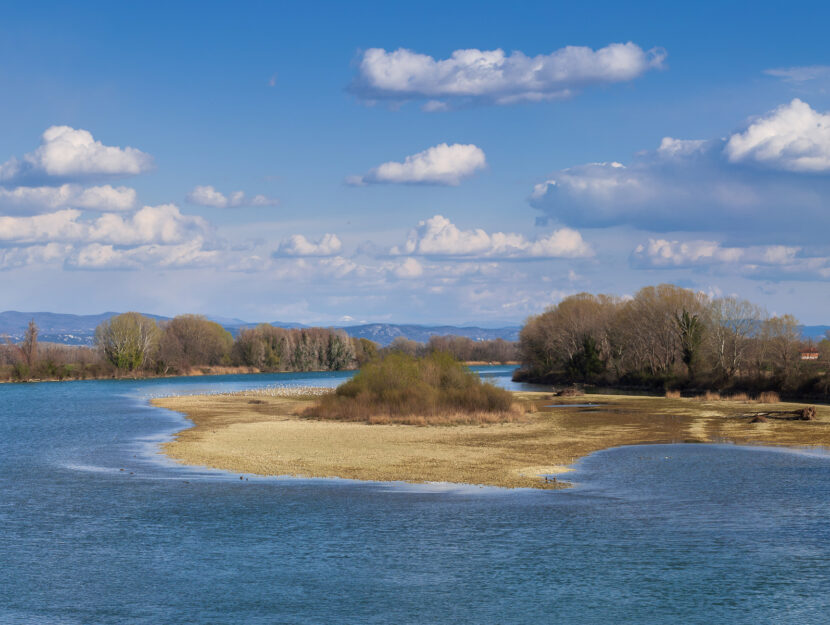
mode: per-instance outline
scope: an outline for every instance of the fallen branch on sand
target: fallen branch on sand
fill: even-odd
[[[754,423],[765,422],[772,419],[795,421],[799,420],[806,421],[811,421],[815,419],[816,413],[816,406],[808,406],[801,409],[790,411],[774,411],[754,413],[749,415],[743,415],[743,418],[750,418],[750,423]]]

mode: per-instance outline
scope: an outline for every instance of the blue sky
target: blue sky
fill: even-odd
[[[0,125],[0,308],[84,313],[133,309],[164,314],[194,312],[242,318],[328,324],[368,321],[499,324],[516,322],[579,290],[631,294],[644,285],[670,281],[717,296],[735,294],[813,324],[830,321],[830,48],[825,41],[829,9],[821,3],[694,3],[590,3],[453,3],[149,3],[137,5],[38,3],[5,7],[0,29]]]

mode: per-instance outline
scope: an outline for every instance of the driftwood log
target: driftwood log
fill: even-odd
[[[815,419],[816,415],[816,406],[805,406],[807,407],[791,411],[777,411],[763,412],[746,415],[750,419],[750,423],[756,423],[765,422],[770,419],[785,420],[795,420],[810,421]]]

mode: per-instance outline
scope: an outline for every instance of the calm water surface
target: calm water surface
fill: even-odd
[[[599,452],[579,462],[575,490],[560,492],[245,477],[172,465],[158,456],[156,445],[185,424],[178,415],[147,406],[147,398],[160,395],[231,390],[275,383],[337,385],[344,373],[0,385],[0,624],[19,624],[432,623],[830,623],[830,456],[818,453],[713,445],[636,446]],[[509,387],[509,368],[490,368],[484,374]]]

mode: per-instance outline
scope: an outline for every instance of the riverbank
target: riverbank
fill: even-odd
[[[4,376],[0,374],[0,384],[25,384],[43,382],[53,382],[95,380],[131,380],[160,379],[182,377],[216,376],[223,375],[241,375],[271,373],[300,373],[350,371],[357,371],[357,369],[311,370],[302,372],[294,371],[279,371],[263,370],[250,366],[203,366],[191,368],[188,372],[171,374],[159,374],[147,372],[118,374],[108,373],[104,375],[84,375],[80,377],[73,375],[65,375],[61,377],[29,378],[21,380],[12,378],[9,372]],[[465,366],[517,366],[517,362],[509,362],[505,363],[478,361],[466,361]]]
[[[557,488],[569,485],[561,479],[549,482],[542,476],[566,474],[576,460],[595,451],[615,446],[648,443],[701,442],[830,447],[830,407],[818,406],[815,421],[769,420],[752,424],[750,416],[760,412],[797,410],[804,404],[776,404],[593,394],[589,398],[594,407],[582,407],[587,397],[554,398],[548,393],[517,392],[513,394],[528,410],[523,422],[476,426],[434,426],[378,425],[312,420],[298,415],[314,401],[313,395],[279,396],[266,389],[232,394],[155,398],[152,404],[185,414],[194,424],[163,446],[165,453],[178,462],[241,473],[314,477],[336,477],[356,480],[465,483],[505,487]]]

